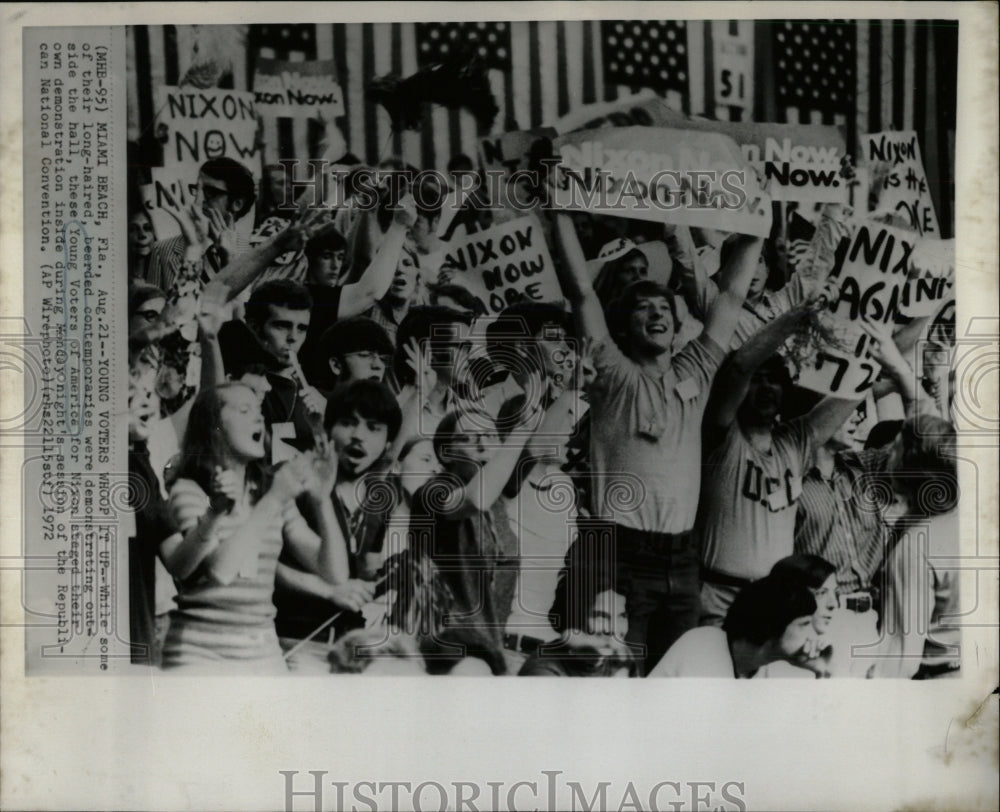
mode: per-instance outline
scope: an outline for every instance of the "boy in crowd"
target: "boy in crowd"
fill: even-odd
[[[210,277],[240,254],[246,251],[248,246],[235,229],[235,224],[250,212],[256,199],[256,186],[251,172],[244,166],[231,158],[219,157],[205,162],[199,169],[197,197],[210,242],[203,255],[203,276]],[[154,243],[145,280],[165,290],[171,288],[184,262],[184,257],[188,247],[186,239],[183,235]]]
[[[349,630],[365,625],[360,611],[374,596],[373,576],[381,557],[385,526],[379,515],[364,509],[369,474],[383,457],[399,430],[402,415],[393,395],[383,384],[369,380],[356,380],[337,389],[331,396],[323,422],[336,457],[336,482],[331,495],[337,526],[348,551],[351,579],[344,584],[332,585],[323,580],[314,569],[317,550],[286,546],[279,560],[275,598],[277,613],[276,625],[280,641],[286,653],[297,649],[287,660],[290,671],[329,672],[328,656],[332,640]],[[311,639],[310,635],[339,612],[338,618]]]
[[[593,287],[587,265],[570,217],[556,215],[556,232],[563,260],[558,266],[563,292],[570,301],[584,337],[593,341],[596,380],[589,388],[591,423],[591,461],[594,474],[593,515],[605,521],[605,531],[615,539],[617,567],[632,576],[628,601],[630,642],[646,646],[646,668],[650,668],[679,636],[697,624],[700,610],[697,548],[692,534],[701,482],[701,424],[712,381],[729,345],[760,251],[760,240],[740,236],[720,280],[720,292],[707,314],[704,332],[674,355],[671,349],[677,327],[672,293],[649,279],[633,282],[609,308],[611,327]],[[632,510],[616,509],[616,497],[623,484],[628,488],[641,481],[644,496]]]
[[[312,374],[307,369],[307,374],[323,389],[333,389],[335,385],[348,383],[357,380],[371,380],[381,382],[394,353],[394,346],[383,328],[371,319],[359,316],[354,318],[339,320],[324,333],[316,349]]]
[[[302,284],[286,280],[272,280],[255,289],[246,306],[246,323],[228,322],[220,330],[219,340],[223,347],[256,339],[273,361],[273,369],[267,375],[270,390],[264,397],[262,408],[265,420],[272,436],[273,461],[283,459],[283,448],[279,445],[284,439],[293,440],[297,449],[311,448],[327,404],[322,394],[305,379],[298,356],[309,327],[312,300],[307,289]]]

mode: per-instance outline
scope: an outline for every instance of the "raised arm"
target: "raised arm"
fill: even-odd
[[[730,345],[748,289],[759,260],[763,243],[762,239],[743,235],[735,237],[736,242],[726,265],[719,272],[719,293],[710,306],[706,316],[704,333],[721,347],[726,348]]]
[[[556,213],[554,233],[563,262],[556,264],[562,292],[571,303],[583,336],[599,341],[605,339],[609,334],[601,304],[593,288],[586,265],[586,261],[572,219],[566,213]]]
[[[732,355],[720,370],[713,385],[713,390],[704,419],[705,425],[717,428],[725,428],[732,424],[740,405],[747,394],[753,374],[767,359],[773,356],[795,330],[809,310],[807,306],[799,306],[780,315],[763,327]]]
[[[407,195],[394,212],[393,221],[381,242],[377,254],[357,282],[345,284],[342,290],[339,309],[339,318],[347,318],[364,313],[386,294],[393,280],[408,231],[416,221],[416,208],[412,196]]]

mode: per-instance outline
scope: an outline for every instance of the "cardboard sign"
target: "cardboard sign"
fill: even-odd
[[[706,228],[766,237],[771,227],[771,199],[760,186],[756,172],[745,162],[737,145],[729,137],[716,133],[695,133],[683,130],[646,127],[628,127],[582,131],[561,136],[553,144],[560,161],[554,172],[553,208]]]
[[[164,167],[191,167],[196,180],[198,167],[207,160],[220,157],[228,157],[238,161],[250,170],[256,181],[261,177],[261,163],[256,144],[258,126],[252,92],[213,88],[202,89],[159,86],[156,91],[157,127],[166,126],[168,141],[164,149]]]
[[[916,132],[912,131],[872,133],[860,138],[862,159],[870,165],[889,164],[888,173],[879,197],[877,210],[895,212],[909,222],[921,235],[936,237],[940,235],[938,223],[928,185]]]
[[[777,124],[765,123],[761,124],[690,119],[677,115],[677,121],[670,126],[693,131],[723,133],[739,144],[746,161],[756,168],[765,182],[769,182],[768,190],[773,200],[809,203],[849,203],[849,187],[840,174],[841,159],[847,154],[845,138],[839,127],[822,125]]]
[[[342,89],[336,81],[336,63],[332,60],[297,62],[257,58],[253,82],[254,105],[262,116],[303,119],[316,118],[317,108],[323,117],[328,120],[343,116],[345,112]]]
[[[470,235],[462,235],[447,245],[442,268],[454,272],[457,282],[463,285],[481,299],[491,314],[497,314],[514,301],[560,301],[563,297],[540,223],[533,215],[510,221]]]
[[[502,170],[507,177],[520,169],[528,169],[528,157],[531,147],[538,138],[556,139],[558,133],[549,126],[526,131],[514,131],[481,139],[479,146],[479,157],[486,170]]]
[[[843,240],[837,250],[836,264],[830,276],[839,282],[838,297],[821,317],[837,338],[837,346],[826,347],[818,353],[814,365],[802,368],[797,384],[815,391],[846,398],[858,397],[872,386],[881,367],[870,355],[870,336],[859,327],[861,321],[892,326],[900,312],[900,304],[910,265],[910,257],[916,242],[914,233],[866,221],[857,226],[851,238]]]

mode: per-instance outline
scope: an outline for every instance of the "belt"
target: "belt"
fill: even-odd
[[[539,638],[525,635],[504,633],[503,638],[504,648],[529,655],[535,654],[539,648],[547,642]]]
[[[701,581],[709,583],[738,588],[742,588],[752,583],[752,579],[743,578],[716,571],[702,566],[701,571]]]
[[[860,591],[838,596],[840,604],[844,609],[859,613],[865,613],[871,610],[875,607],[875,602],[873,594],[867,591]]]

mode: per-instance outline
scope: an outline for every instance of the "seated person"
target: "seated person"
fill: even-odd
[[[594,537],[584,536],[572,545],[566,557],[566,565],[560,573],[550,617],[551,624],[561,635],[558,639],[538,646],[520,669],[519,676],[637,676],[641,657],[624,641],[628,631],[625,594],[627,587],[622,583],[623,572],[613,570],[613,556],[610,548],[596,547]]]
[[[816,649],[816,636],[813,621],[816,610],[816,600],[804,584],[778,575],[769,575],[744,587],[731,604],[722,627],[704,626],[690,630],[679,638],[650,673],[649,677],[696,677],[751,678],[765,665],[781,660],[808,667],[813,666]]]

